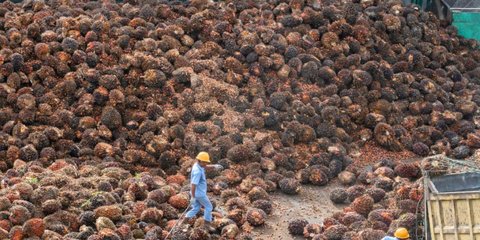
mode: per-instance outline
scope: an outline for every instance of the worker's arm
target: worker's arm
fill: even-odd
[[[193,200],[195,197],[196,187],[199,183],[201,178],[201,172],[197,171],[198,170],[194,170],[192,171],[191,180],[191,199]]]
[[[191,184],[191,197],[194,198],[195,198],[195,196],[196,184]]]
[[[399,240],[397,238],[388,236],[384,236],[386,237],[382,238],[382,240]]]
[[[205,169],[208,171],[212,171],[217,170],[221,171],[223,170],[223,166],[219,164],[210,164],[206,166],[205,165]]]
[[[211,165],[207,165],[204,167],[206,171],[210,171],[214,169],[213,168]]]

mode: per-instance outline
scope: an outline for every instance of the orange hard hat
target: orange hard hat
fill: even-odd
[[[408,230],[405,228],[399,228],[395,231],[394,235],[396,238],[401,239],[408,239],[410,237],[409,234]]]
[[[208,153],[206,152],[201,152],[197,155],[196,159],[203,162],[207,162],[210,163],[210,157]]]

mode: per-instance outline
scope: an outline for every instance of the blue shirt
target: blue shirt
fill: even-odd
[[[383,238],[381,239],[383,240],[400,240],[398,238],[394,237],[387,236]]]
[[[205,171],[203,167],[202,167],[197,163],[195,163],[192,168],[191,175],[191,184],[192,184],[196,185],[195,196],[195,197],[199,197],[206,196],[207,194],[207,184],[206,180]]]

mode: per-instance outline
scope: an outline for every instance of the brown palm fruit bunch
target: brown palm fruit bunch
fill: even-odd
[[[351,206],[354,211],[362,215],[367,216],[373,208],[374,201],[372,197],[371,197],[367,194],[358,197],[352,202]]]
[[[382,158],[381,160],[377,162],[373,165],[373,168],[376,172],[376,170],[382,167],[386,167],[392,169],[395,167],[395,163],[392,159],[388,158]]]
[[[412,188],[409,194],[409,198],[414,201],[418,202],[422,200],[423,198],[424,190],[422,186],[420,186]]]
[[[362,196],[365,192],[366,190],[364,186],[360,185],[355,185],[350,187],[345,191],[347,191],[348,199],[351,203],[352,202],[358,197]]]
[[[226,169],[226,170],[222,172],[222,176],[224,176],[227,181],[228,184],[237,184],[241,182],[242,180],[242,178],[237,171],[230,169]]]
[[[344,240],[351,240],[358,239],[358,237],[359,237],[357,232],[349,231],[345,233],[342,238]]]
[[[401,164],[398,164],[395,168],[394,170],[397,175],[401,177],[408,178],[416,178],[421,174],[420,169],[417,164],[413,163],[405,163]]]
[[[236,145],[228,150],[227,154],[227,158],[235,162],[247,161],[253,158],[253,153],[252,149],[245,145]]]
[[[356,222],[360,222],[365,220],[365,217],[355,212],[349,212],[345,214],[340,221],[342,224],[348,227],[352,224]]]
[[[222,228],[221,232],[221,236],[227,239],[235,239],[240,232],[240,230],[237,225],[233,224],[230,224]]]
[[[348,230],[348,228],[343,225],[339,224],[340,225],[336,225],[330,226],[331,227],[325,229],[324,233],[323,233],[327,240],[341,240],[343,236]]]
[[[374,201],[376,203],[380,202],[385,196],[386,194],[384,190],[379,188],[378,188],[373,187],[366,190],[366,194],[368,194]]]
[[[265,180],[259,177],[256,177],[252,175],[249,175],[247,178],[243,179],[240,185],[239,184],[239,189],[244,192],[248,192],[247,193],[256,187],[259,188],[267,189],[268,187],[268,186],[265,182]]]
[[[325,235],[323,234],[318,234],[314,235],[312,239],[317,240],[323,240],[327,239]]]
[[[412,188],[413,187],[408,184],[401,184],[403,185],[398,185],[395,190],[396,198],[402,200],[407,199],[409,198],[409,194]]]
[[[416,213],[419,207],[419,203],[415,201],[408,199],[404,199],[406,200],[399,200],[396,205],[397,205],[397,208],[403,213]]]
[[[156,189],[151,191],[148,193],[147,199],[150,199],[159,203],[160,204],[168,201],[169,195],[170,195],[167,191],[160,189]]]
[[[403,148],[396,136],[393,127],[385,123],[379,123],[375,126],[374,133],[375,139],[377,143],[381,146],[386,148],[387,149],[395,151],[399,151]]]
[[[375,230],[380,230],[385,232],[388,231],[389,227],[389,226],[382,222],[378,221],[368,221],[368,226]]]
[[[374,174],[376,174],[378,176],[383,176],[389,178],[394,178],[395,176],[395,174],[392,168],[384,166],[375,169]]]
[[[416,215],[413,213],[407,213],[403,214],[397,219],[392,222],[392,224],[406,227],[407,229],[411,229],[415,227],[418,220]]]
[[[471,150],[468,146],[462,145],[453,149],[451,155],[452,153],[452,156],[458,159],[463,159],[470,155]]]
[[[169,198],[168,203],[174,207],[178,209],[184,209],[188,207],[189,202],[189,198],[188,194],[178,194]]]
[[[258,200],[269,200],[269,195],[263,188],[257,187],[255,187],[247,193],[248,197],[251,202]]]
[[[274,171],[272,171],[268,172],[265,176],[265,180],[270,181],[277,184],[278,186],[278,182],[284,178],[282,174],[279,173]]]
[[[220,194],[221,199],[225,202],[232,198],[239,197],[240,195],[241,194],[237,191],[232,189],[227,189],[223,191],[222,190],[221,196]]]
[[[181,185],[186,181],[186,177],[182,175],[177,174],[175,175],[171,175],[166,178],[167,183],[170,184],[174,183],[177,184]]]
[[[362,183],[367,185],[372,183],[376,178],[375,174],[370,170],[372,169],[367,169],[369,170],[362,171],[359,173],[357,178],[358,182]]]
[[[291,221],[290,220],[288,226],[288,230],[291,235],[303,235],[304,229],[308,224],[308,221],[304,219],[295,219]]]
[[[228,210],[240,209],[245,210],[246,210],[247,206],[247,201],[240,197],[233,197],[235,198],[230,198],[230,199],[226,201],[225,205],[227,206]]]
[[[349,186],[353,185],[356,181],[356,177],[354,173],[347,171],[342,171],[338,176],[338,178],[342,184],[342,185]]]
[[[260,226],[264,224],[266,220],[267,215],[266,214],[263,210],[253,208],[248,211],[246,215],[246,218],[248,222],[249,223],[253,226]]]
[[[157,207],[163,212],[163,217],[169,220],[176,219],[178,215],[178,210],[170,205],[165,203],[161,204]]]
[[[140,219],[144,222],[149,223],[158,223],[163,217],[163,213],[162,211],[155,208],[148,208],[142,212]]]
[[[338,204],[344,203],[346,202],[348,198],[348,194],[346,190],[341,188],[337,188],[330,192],[330,196],[329,197],[332,202]]]
[[[202,239],[206,239],[210,238],[210,235],[206,229],[200,228],[194,228],[191,233],[189,237],[191,239],[201,240]]]
[[[285,178],[281,180],[280,180],[278,184],[282,192],[291,195],[298,194],[300,190],[300,186],[298,181],[296,179],[290,178]]]
[[[374,181],[374,185],[377,189],[378,188],[382,189],[387,192],[393,190],[394,181],[390,178],[383,176],[378,176]]]
[[[233,221],[227,218],[216,215],[212,223],[213,227],[219,230],[226,226],[232,224],[236,224]]]
[[[369,213],[368,218],[369,221],[377,221],[385,223],[388,226],[394,219],[394,213],[392,210],[382,209],[377,209],[373,210]]]
[[[228,212],[226,217],[231,220],[235,222],[237,225],[241,225],[244,224],[247,219],[246,218],[246,214],[245,210],[241,209],[235,209]]]
[[[314,185],[323,186],[327,184],[329,180],[328,175],[320,168],[314,167],[316,168],[311,167],[313,168],[308,172],[310,173],[309,178],[310,183],[311,183]]]
[[[381,230],[377,230],[369,228],[365,229],[359,233],[361,239],[365,239],[380,240],[385,237],[386,233],[385,232]]]
[[[287,134],[291,134],[293,135],[294,143],[308,143],[313,141],[316,139],[316,135],[315,130],[311,127],[307,125],[294,122],[287,126],[287,130],[284,132]]]
[[[305,226],[303,232],[303,236],[306,238],[312,238],[316,235],[321,233],[322,229],[322,226],[319,224],[310,223]]]
[[[297,174],[297,178],[301,184],[306,184],[310,183],[310,171],[311,169],[307,167],[307,168],[299,170]],[[283,179],[283,176],[282,177]]]
[[[323,221],[323,225],[324,229],[326,229],[330,227],[331,226],[339,224],[339,220],[335,219],[337,218],[330,217],[326,217]]]
[[[420,156],[428,156],[430,152],[430,148],[425,144],[421,142],[418,142],[412,145],[412,152]]]
[[[270,215],[271,214],[273,210],[273,206],[271,201],[265,200],[257,200],[252,203],[252,205],[255,209],[256,208],[263,210],[266,214]]]
[[[355,222],[350,225],[349,229],[353,231],[359,232],[364,229],[368,227],[370,226],[368,225],[370,225],[368,221],[364,220],[364,221]]]

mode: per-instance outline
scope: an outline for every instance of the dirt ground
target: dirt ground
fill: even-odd
[[[403,162],[407,161],[409,162],[422,160],[412,152],[406,150],[398,152],[392,151],[387,150],[379,146],[375,142],[370,141],[365,144],[359,151],[358,153],[353,155],[353,163],[346,169],[361,169],[367,166],[372,165],[383,159],[388,159],[392,160],[396,162]]]
[[[310,223],[316,223],[321,224],[324,218],[330,216],[335,212],[340,211],[349,204],[333,204],[329,198],[329,193],[336,188],[342,187],[337,178],[328,183],[328,185],[323,187],[307,185],[302,185],[302,190],[299,195],[292,196],[277,192],[270,196],[275,205],[273,214],[269,217],[264,227],[254,228],[253,232],[255,239],[262,240],[282,240],[293,239],[297,240],[305,238],[299,236],[295,237],[289,234],[288,229],[288,221],[298,218],[304,218]],[[351,168],[361,169],[365,167],[373,164],[381,159],[387,158],[396,161],[419,161],[418,156],[408,151],[396,152],[388,151],[371,143],[367,143],[361,150],[358,155],[354,157],[354,162],[351,166]]]
[[[288,195],[278,192],[272,195],[271,198],[274,204],[274,211],[271,216],[268,217],[267,223],[262,227],[256,228],[252,231],[256,240],[273,240],[296,239],[306,239],[302,237],[294,237],[288,233],[288,221],[298,218],[304,218],[310,223],[316,223],[321,224],[324,218],[337,211],[341,211],[346,205],[333,204],[329,199],[329,193],[334,189],[340,186],[340,185],[336,180],[329,183],[328,186],[321,187],[317,186],[303,185],[301,191],[298,195]]]

